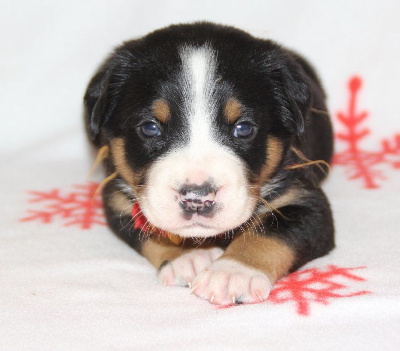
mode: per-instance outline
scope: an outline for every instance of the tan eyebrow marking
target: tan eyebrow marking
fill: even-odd
[[[164,99],[158,99],[153,103],[152,107],[152,111],[155,117],[161,122],[165,124],[169,121],[171,114],[170,108],[168,102]]]
[[[239,101],[238,101],[234,98],[229,98],[224,109],[224,113],[226,120],[227,118],[228,123],[234,123],[241,116],[242,112],[242,106]]]

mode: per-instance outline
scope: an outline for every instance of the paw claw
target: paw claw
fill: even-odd
[[[198,285],[194,285],[191,289],[191,293],[192,293],[197,289]]]
[[[196,296],[207,299],[212,303],[222,305],[227,305],[247,303],[257,303],[264,302],[268,296],[272,286],[268,277],[262,272],[233,260],[223,259],[219,259],[198,275],[193,282],[195,288],[191,290]]]
[[[159,279],[163,284],[164,286],[173,285],[188,287],[193,291],[193,281],[198,274],[213,262],[215,258],[220,256],[224,251],[220,248],[212,248],[210,249],[196,249],[184,254],[168,263],[162,267],[159,273]]]

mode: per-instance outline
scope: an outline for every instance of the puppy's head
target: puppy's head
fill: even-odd
[[[303,131],[303,117],[309,105],[308,88],[288,54],[272,42],[254,38],[244,32],[231,28],[202,23],[191,25],[174,26],[154,32],[141,39],[125,43],[112,54],[91,81],[85,96],[86,119],[89,132],[95,142],[110,144],[116,170],[131,189],[147,219],[156,227],[186,237],[192,236],[203,237],[213,236],[236,228],[250,219],[259,201],[261,187],[267,183],[279,167],[288,144]]]

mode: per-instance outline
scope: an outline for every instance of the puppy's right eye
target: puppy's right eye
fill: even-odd
[[[243,138],[249,138],[255,134],[255,128],[251,123],[247,122],[237,123],[236,125],[233,134],[235,136],[233,137],[245,139]]]
[[[157,137],[161,135],[161,131],[159,127],[156,123],[149,122],[142,125],[139,128],[142,134],[147,137]]]

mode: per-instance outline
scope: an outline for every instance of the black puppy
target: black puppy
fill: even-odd
[[[315,258],[326,254],[334,247],[334,232],[331,211],[327,200],[320,187],[320,182],[325,178],[333,147],[332,133],[323,90],[314,71],[304,59],[271,41],[256,38],[235,28],[205,23],[186,25],[176,25],[156,31],[142,38],[124,43],[114,51],[91,80],[85,96],[86,122],[88,131],[96,147],[109,146],[111,154],[105,162],[107,175],[115,177],[105,187],[103,192],[104,206],[109,224],[116,234],[149,260],[159,271],[159,279],[166,285],[190,286],[194,294],[217,304],[264,302],[276,280]]]

